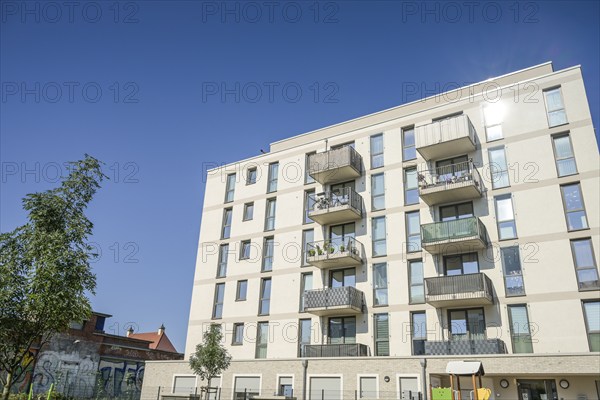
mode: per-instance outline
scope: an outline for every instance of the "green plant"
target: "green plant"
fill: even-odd
[[[335,251],[335,248],[333,246],[329,248],[330,255],[331,253],[332,255]]]
[[[308,252],[309,256],[311,257],[315,256],[316,253],[314,249],[310,249]]]
[[[318,255],[323,255],[323,251],[318,245],[317,247],[317,251]]]
[[[203,342],[197,345],[195,353],[191,355],[189,362],[190,368],[203,380],[209,385],[212,379],[220,375],[222,371],[226,370],[229,366],[231,361],[231,357],[226,349],[221,343],[223,336],[221,329],[221,325],[213,324],[203,333]]]
[[[340,252],[345,252],[345,246],[343,245],[341,246],[340,247]]]

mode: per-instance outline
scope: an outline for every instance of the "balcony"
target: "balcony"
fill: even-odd
[[[483,188],[481,176],[471,161],[439,167],[432,169],[423,169],[418,172],[419,190],[419,194],[425,203],[431,206],[437,204],[455,202],[479,198],[482,194]]]
[[[421,225],[421,242],[422,248],[433,254],[444,253],[448,254],[475,251],[486,248],[488,245],[486,228],[477,216],[442,222],[432,223]]]
[[[304,345],[302,349],[302,357],[365,357],[369,355],[369,349],[367,345],[355,343],[357,344],[337,344],[315,345]]]
[[[503,354],[507,353],[505,343],[499,339],[473,339],[471,340],[460,340],[438,341],[425,341],[425,355],[470,355],[493,354]]]
[[[358,265],[362,264],[363,256],[363,246],[360,242],[353,238],[346,238],[344,239],[335,239],[323,241],[312,242],[307,244],[307,261],[309,264],[322,269],[328,268]]]
[[[464,114],[445,119],[421,126],[415,127],[415,134],[416,148],[423,158],[427,160],[447,158],[454,155],[465,154],[474,151],[476,147],[476,135],[475,130],[467,115]]]
[[[493,304],[493,286],[489,277],[483,273],[475,273],[462,275],[444,276],[425,278],[425,285],[426,291],[425,298],[427,303],[438,308],[446,307],[469,306],[484,305]]]
[[[328,191],[309,196],[313,206],[308,212],[308,216],[314,221],[322,225],[333,224],[347,222],[362,218],[362,197],[351,188],[347,187],[337,191]]]
[[[304,311],[320,316],[330,316],[341,315],[358,314],[362,313],[364,305],[364,295],[362,291],[350,286],[329,288],[314,290],[309,290],[304,293]]]
[[[361,176],[362,172],[362,158],[358,152],[351,146],[345,146],[340,148],[334,149],[324,152],[310,155],[308,161],[309,175],[318,182],[324,185],[337,182],[341,182],[351,180]]]

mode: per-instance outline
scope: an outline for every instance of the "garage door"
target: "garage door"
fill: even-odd
[[[343,398],[341,388],[341,377],[310,377],[310,400],[340,400]]]

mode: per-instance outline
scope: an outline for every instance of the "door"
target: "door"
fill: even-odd
[[[347,269],[342,269],[330,271],[330,288],[344,287],[348,286],[355,287],[356,285],[355,268],[345,268]]]
[[[335,253],[341,252],[340,247],[344,245],[345,249],[349,249],[353,246],[352,241],[355,237],[355,222],[350,223],[332,226],[330,229],[329,239],[330,245],[334,250]]]
[[[417,377],[399,377],[399,391],[401,400],[414,400],[419,399],[418,392],[419,392],[418,381]]]
[[[554,380],[517,380],[517,384],[519,396],[519,400],[555,400],[558,398],[556,388],[556,384]]]
[[[464,175],[468,172],[468,158],[465,154],[464,156],[456,157],[444,160],[438,161],[436,164],[436,172],[437,178],[439,183],[450,183],[458,181]]]
[[[484,312],[483,308],[475,308],[477,309],[455,310],[449,310],[449,323],[450,339],[454,341],[457,340],[478,340],[485,339],[485,325]]]
[[[329,319],[328,336],[329,340],[329,344],[352,344],[356,343],[356,317],[333,317]]]

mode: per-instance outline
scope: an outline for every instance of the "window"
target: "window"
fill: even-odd
[[[299,322],[298,345],[298,356],[301,357],[305,356],[304,347],[311,344],[311,319],[300,319]]]
[[[329,344],[341,344],[348,343],[352,344],[356,343],[356,321],[355,317],[329,317],[328,334]]]
[[[233,331],[232,345],[241,345],[243,344],[244,334],[244,324],[242,323],[235,323],[233,329],[234,333]]]
[[[450,276],[470,274],[477,273],[479,272],[477,253],[466,253],[462,254],[444,257],[444,267],[446,276]]]
[[[245,301],[247,297],[247,289],[248,281],[246,280],[237,281],[236,297],[236,301]]]
[[[305,304],[304,305],[306,291],[311,290],[312,290],[313,286],[313,274],[314,273],[311,272],[307,273],[302,273],[301,276],[300,300],[300,312],[304,312],[304,308]]]
[[[485,327],[484,312],[482,308],[477,308],[475,309],[453,310],[448,310],[449,318],[449,331],[450,340],[478,340],[485,339]]]
[[[596,289],[600,288],[598,273],[594,256],[592,242],[590,238],[586,238],[584,239],[571,240],[571,245],[576,271],[579,288],[581,290],[592,289]]]
[[[355,237],[355,223],[353,222],[351,223],[341,224],[339,225],[331,226],[329,234],[329,243],[325,245],[327,246],[335,251],[343,252],[356,246],[353,240]],[[341,250],[343,246],[344,250]]]
[[[306,224],[314,222],[313,221],[309,216],[310,211],[314,210],[315,204],[315,190],[313,189],[305,191],[304,200],[304,209],[303,224]]]
[[[229,238],[231,233],[232,213],[232,208],[228,208],[224,210],[223,222],[221,238],[225,239]]]
[[[423,264],[422,260],[412,260],[408,262],[409,278],[410,285],[409,290],[409,300],[410,304],[417,304],[425,302],[424,283],[424,279]]]
[[[533,353],[532,342],[527,307],[526,305],[509,305],[508,307],[510,322],[510,327],[513,353]]]
[[[360,389],[359,398],[363,399],[375,399],[378,397],[377,382],[377,377],[371,377],[361,376],[359,380]]]
[[[381,306],[388,305],[388,293],[387,270],[387,263],[379,263],[373,265],[373,269],[374,303],[375,306]]]
[[[216,278],[221,278],[226,276],[227,269],[227,265],[229,246],[228,244],[224,244],[219,247],[219,257],[217,274]]]
[[[406,226],[406,235],[407,239],[406,248],[406,252],[408,253],[421,251],[421,243],[420,220],[420,211],[413,211],[405,214]]]
[[[350,268],[341,269],[330,271],[329,275],[330,281],[330,288],[345,287],[349,287],[347,286],[355,287],[356,283],[355,268]]]
[[[585,313],[586,328],[587,330],[590,351],[595,352],[600,352],[600,301],[585,301],[583,305]]]
[[[416,151],[415,140],[414,127],[410,127],[402,129],[403,142],[402,140],[403,148],[403,161],[407,161],[409,160],[416,159]]]
[[[486,137],[488,142],[504,138],[503,137],[502,126],[503,114],[503,110],[504,106],[499,103],[495,103],[486,106],[483,108],[485,124]]]
[[[519,250],[519,246],[514,246],[510,247],[505,247],[500,249],[503,269],[506,293],[506,297],[514,296],[525,295],[524,281],[522,274]]]
[[[556,88],[550,89],[544,91],[544,94],[547,112],[549,127],[552,127],[568,123],[564,106],[560,87]]]
[[[385,198],[384,177],[384,173],[373,175],[371,177],[371,196],[372,210],[375,211],[385,209]]]
[[[512,198],[510,194],[495,197],[496,217],[497,226],[499,239],[501,240],[517,238],[516,226],[513,207]]]
[[[557,135],[552,138],[558,176],[560,177],[577,174],[577,169],[569,133],[565,134]]]
[[[254,203],[252,202],[250,203],[248,203],[244,204],[244,208],[243,221],[253,220]]]
[[[310,184],[315,182],[314,177],[313,179],[311,175],[310,177],[310,165],[309,163],[311,154],[312,155],[317,153],[315,152],[311,152],[306,154],[305,159],[305,184]]]
[[[405,205],[415,204],[419,203],[418,183],[417,174],[417,168],[409,168],[404,170],[404,195]]]
[[[250,167],[247,171],[247,175],[246,184],[248,185],[255,184],[257,179],[257,168],[255,167],[251,168]]]
[[[383,142],[383,134],[379,134],[371,136],[370,140],[371,158],[371,168],[373,169],[381,167],[384,165]]]
[[[266,205],[265,224],[265,231],[275,230],[276,203],[276,198],[271,198],[273,199],[267,199]]]
[[[218,319],[222,318],[223,307],[224,295],[225,283],[218,283],[215,287],[214,302],[212,319]]]
[[[259,315],[268,315],[270,311],[270,307],[271,285],[271,278],[265,278],[261,280],[261,288],[259,304]]]
[[[243,240],[245,241],[241,241],[240,252],[240,260],[250,259],[251,244],[251,240]]]
[[[302,261],[301,266],[307,266],[308,264],[308,253],[309,249],[308,247],[309,243],[313,243],[314,241],[314,232],[313,228],[308,230],[304,230],[303,233],[302,240],[302,250],[303,248]]]
[[[385,217],[377,217],[372,219],[372,247],[373,257],[382,256],[386,255],[386,224]]]
[[[183,394],[190,395],[194,393],[196,388],[196,376],[175,376],[173,386],[173,394]]]
[[[474,216],[472,201],[467,203],[455,204],[453,205],[440,207],[440,219],[442,222],[460,219],[472,217]]]
[[[259,322],[257,326],[256,347],[255,358],[267,358],[267,354],[268,334],[269,336],[268,327],[268,322]]]
[[[293,393],[293,378],[291,377],[279,377],[278,382],[278,396],[292,397]]]
[[[96,321],[95,325],[94,330],[98,332],[103,332],[104,330],[104,328],[106,317],[98,315],[96,317]]]
[[[234,390],[234,396],[233,400],[244,400],[259,396],[260,392],[260,382],[261,378],[258,376],[253,377],[247,376],[242,377],[235,377]]]
[[[498,148],[488,149],[490,177],[492,184],[492,188],[496,189],[509,186],[509,179],[507,163],[505,151],[505,147],[496,147]]]
[[[273,162],[275,163],[270,163],[268,167],[268,176],[267,193],[277,192],[279,163],[277,162]]]
[[[382,314],[374,314],[375,324],[375,356],[390,356],[389,345],[389,318],[387,313]]]
[[[569,231],[587,229],[588,225],[584,202],[582,197],[581,188],[579,183],[572,184],[560,186],[562,193],[568,228]]]
[[[228,174],[227,177],[226,184],[225,203],[232,202],[234,199],[235,184],[236,178],[236,174]]]
[[[262,267],[261,271],[266,272],[271,271],[273,266],[274,250],[274,237],[265,237],[263,243],[263,252]]]
[[[423,310],[422,312],[411,312],[411,324],[412,346],[412,355],[425,355],[425,343],[427,339],[426,314]]]

